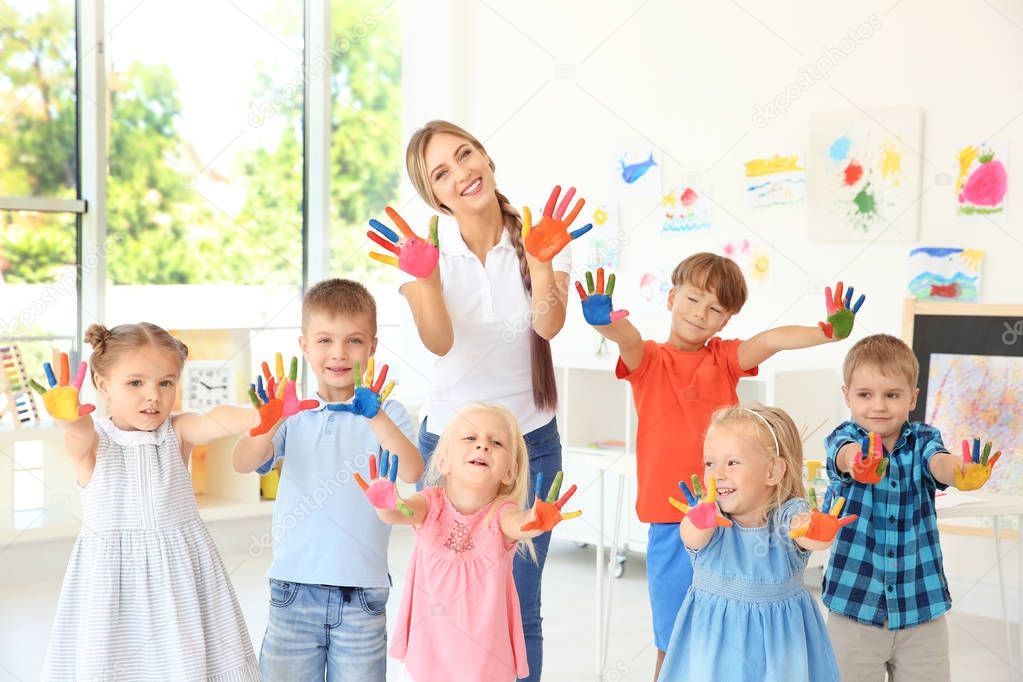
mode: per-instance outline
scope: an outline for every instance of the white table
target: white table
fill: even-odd
[[[1002,561],[1000,530],[1000,520],[1004,517],[1016,516],[1023,532],[1023,498],[1012,496],[984,493],[982,488],[976,494],[983,496],[985,501],[964,503],[957,506],[938,510],[937,515],[939,520],[959,518],[968,518],[991,517],[993,524],[993,530],[996,553],[999,587],[1008,657],[1009,679],[1023,679],[1023,671],[1015,670],[1010,629],[1007,599]],[[1019,574],[1018,594],[1020,609],[1020,619],[1023,621],[1023,546],[1020,546],[1017,570]],[[1020,651],[1023,652],[1023,622],[1021,622],[1019,630]]]
[[[619,532],[623,513],[633,513],[622,509],[622,497],[624,478],[636,476],[635,453],[608,451],[597,454],[583,450],[566,449],[564,454],[567,460],[594,467],[598,470],[598,532],[599,540],[596,544],[596,655],[595,680],[603,680],[606,666],[606,656],[614,578],[610,566],[605,563],[604,547],[605,529],[604,519],[605,497],[605,477],[609,472],[619,476],[618,497],[609,562],[614,560],[618,550]],[[956,506],[937,510],[938,520],[991,517],[993,524],[1000,594],[1008,657],[1009,679],[1023,679],[1023,671],[1017,672],[1014,663],[1001,547],[1000,524],[1002,517],[1017,516],[1023,540],[1023,498],[1019,497],[985,493],[981,490],[975,493],[984,497],[984,501],[962,503]],[[1021,543],[1018,560],[1020,620],[1019,637],[1020,652],[1023,652],[1023,541]]]

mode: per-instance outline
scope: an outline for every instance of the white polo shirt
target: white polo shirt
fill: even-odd
[[[440,278],[443,295],[452,323],[454,342],[448,353],[434,361],[429,395],[425,407],[430,433],[440,434],[459,408],[474,401],[503,405],[517,416],[523,433],[527,433],[547,424],[554,416],[554,411],[539,411],[534,404],[530,355],[531,301],[521,279],[517,255],[506,230],[502,232],[501,240],[487,254],[485,266],[467,247],[455,222],[443,221],[438,228]],[[551,261],[555,272],[571,272],[571,248],[567,246]],[[409,275],[402,273],[403,285],[414,279]]]

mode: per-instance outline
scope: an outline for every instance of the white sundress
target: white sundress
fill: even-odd
[[[41,678],[47,680],[211,680],[219,682],[260,679],[251,641],[228,575],[214,543],[199,516],[189,476],[170,419],[154,431],[121,431],[108,418],[95,421],[99,439],[93,478],[82,491],[82,527],[69,560]]]

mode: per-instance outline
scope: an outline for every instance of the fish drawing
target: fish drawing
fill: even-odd
[[[622,178],[626,183],[631,184],[640,179],[651,167],[656,165],[651,151],[649,158],[643,162],[626,165],[624,159],[620,159],[621,172]]]

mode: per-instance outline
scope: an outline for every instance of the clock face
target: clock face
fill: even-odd
[[[218,405],[234,403],[235,386],[234,371],[230,363],[215,361],[193,361],[185,363],[182,393],[182,408],[186,410],[204,412]]]

